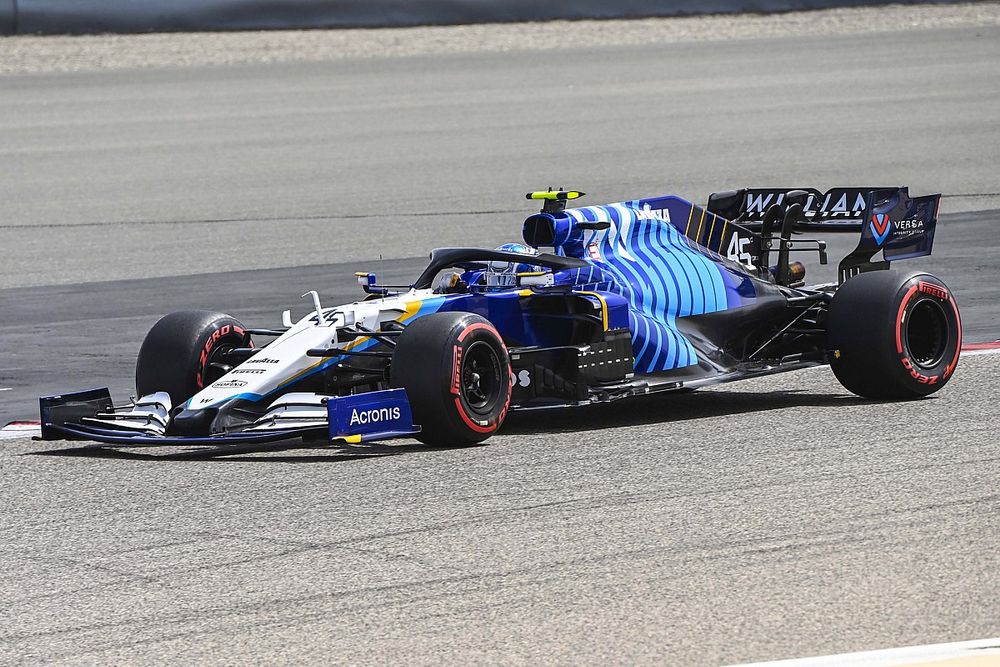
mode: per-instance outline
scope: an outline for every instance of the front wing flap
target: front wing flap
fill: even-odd
[[[412,413],[404,390],[397,389],[346,396],[330,396],[298,394],[282,396],[272,404],[265,415],[243,428],[225,433],[200,436],[174,435],[154,420],[144,425],[131,418],[145,403],[144,398],[128,406],[114,407],[107,388],[40,398],[41,436],[43,440],[92,440],[106,445],[130,447],[173,446],[218,447],[272,443],[298,438],[350,444],[412,436],[420,432],[420,427],[412,424]]]

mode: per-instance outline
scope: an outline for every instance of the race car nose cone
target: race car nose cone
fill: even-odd
[[[184,409],[175,416],[171,422],[169,432],[172,434],[188,436],[207,436],[211,434],[211,427],[218,414],[218,408],[208,408],[199,410]]]

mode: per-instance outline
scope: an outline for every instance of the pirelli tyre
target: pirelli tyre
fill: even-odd
[[[210,384],[227,372],[229,367],[222,360],[223,353],[234,348],[251,346],[242,324],[231,316],[211,311],[193,310],[175,312],[162,317],[149,331],[140,348],[136,366],[136,389],[139,396],[158,391],[168,392],[175,409],[204,387]]]
[[[392,356],[390,375],[392,387],[405,389],[411,406],[415,423],[421,426],[420,441],[442,446],[460,446],[481,442],[497,431],[503,422],[509,409],[512,387],[509,355],[500,335],[488,321],[477,315],[465,313],[435,313],[420,318],[408,325],[399,337]]]
[[[831,366],[837,378],[846,389],[861,396],[876,399],[911,399],[929,395],[942,388],[954,374],[959,358],[962,334],[960,314],[952,293],[944,283],[933,275],[918,272],[903,274],[892,271],[875,271],[858,275],[846,281],[835,294],[828,312],[828,343]]]

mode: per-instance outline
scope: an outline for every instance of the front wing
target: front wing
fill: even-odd
[[[346,396],[325,396],[314,394],[288,394],[275,400],[263,416],[239,429],[215,435],[197,436],[168,434],[170,409],[169,396],[161,393],[144,397],[126,406],[114,406],[107,388],[40,398],[41,436],[43,440],[92,440],[105,445],[125,447],[176,446],[217,447],[222,454],[227,447],[278,443],[298,438],[332,443],[357,444],[369,441],[415,436],[421,428],[413,424],[411,410],[404,390],[397,389]]]

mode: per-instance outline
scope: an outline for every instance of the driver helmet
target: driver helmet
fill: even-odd
[[[511,287],[517,284],[517,273],[537,271],[539,267],[526,263],[495,260],[489,262],[485,272],[486,284],[490,287]],[[495,250],[536,256],[540,254],[537,249],[523,243],[513,243],[500,244]]]

